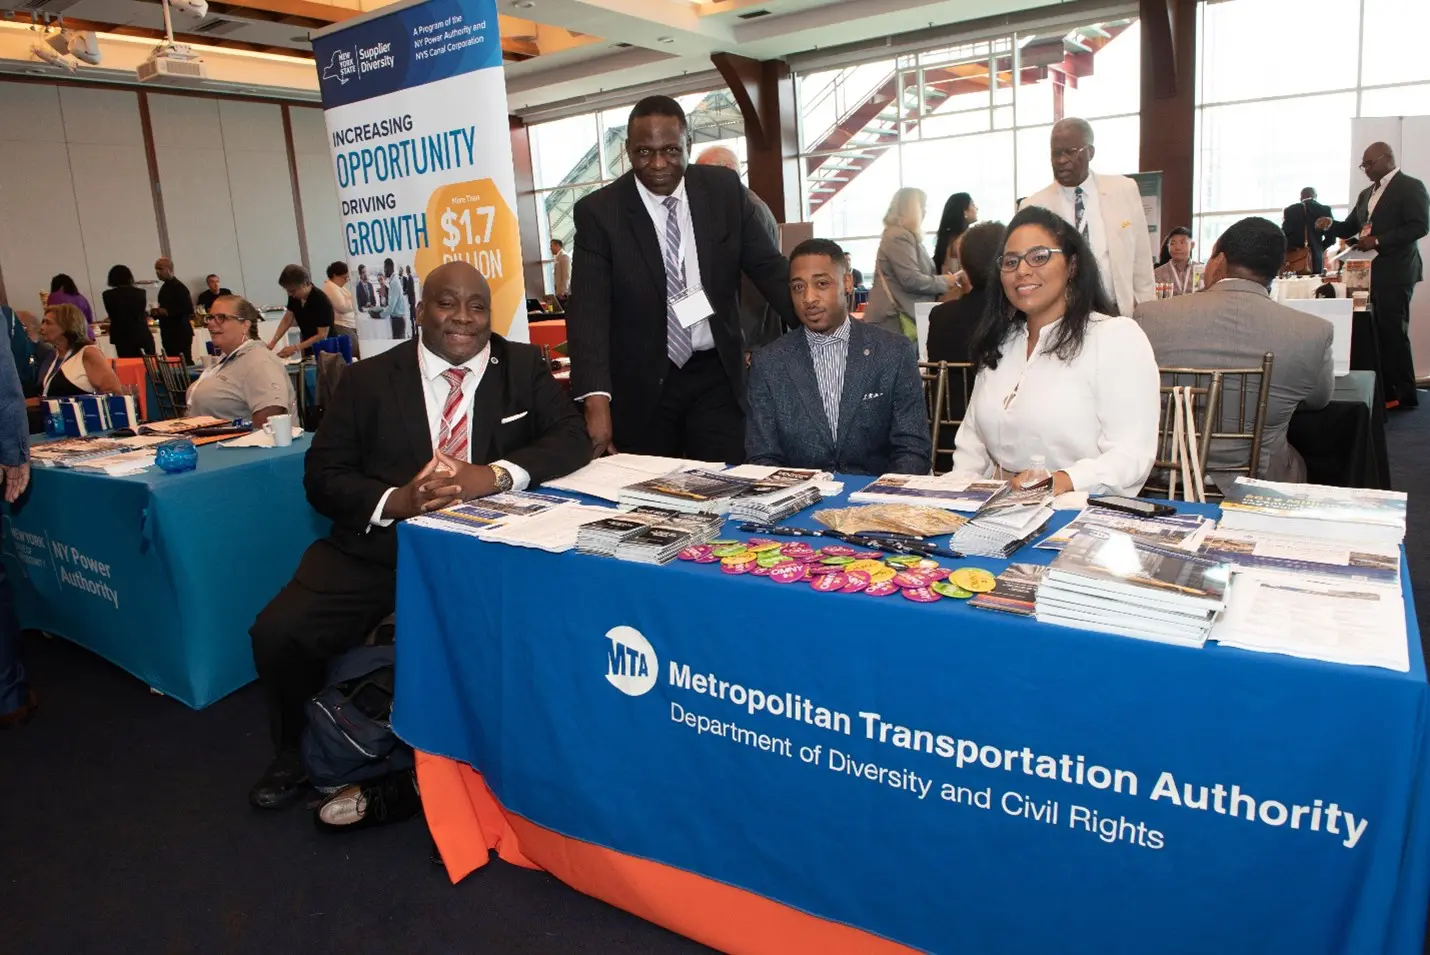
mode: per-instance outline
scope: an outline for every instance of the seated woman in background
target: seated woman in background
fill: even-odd
[[[969,362],[972,336],[982,318],[986,303],[988,282],[991,276],[998,274],[994,264],[1001,253],[1005,225],[1001,222],[985,222],[974,226],[961,235],[962,259],[962,273],[965,277],[965,293],[960,299],[943,303],[935,307],[930,314],[927,344],[927,360],[931,362]],[[962,406],[962,396],[958,397],[958,404]]]
[[[1010,478],[1021,487],[1036,454],[1044,458],[1057,494],[1073,490],[1136,496],[1146,480],[1155,458],[1161,382],[1152,349],[1140,326],[1130,318],[1112,316],[1113,306],[1102,287],[1095,257],[1079,233],[1059,215],[1039,207],[1027,207],[1012,219],[997,262],[999,282],[989,284],[986,310],[972,341],[972,358],[980,368],[965,417],[956,436],[953,471],[971,476]]]
[[[62,273],[52,277],[50,291],[45,300],[45,305],[73,304],[80,310],[88,326],[89,337],[93,338],[93,325],[95,320],[90,302],[79,291],[74,281],[69,275]]]
[[[250,334],[261,319],[256,308],[241,296],[229,295],[216,298],[205,320],[211,339],[219,354],[219,360],[204,371],[188,392],[187,402],[189,415],[206,415],[229,420],[250,419],[258,429],[273,415],[293,414],[294,396],[288,372],[281,359]]]
[[[1174,297],[1191,293],[1198,290],[1195,281],[1197,277],[1192,260],[1193,243],[1191,230],[1186,227],[1179,227],[1172,230],[1162,244],[1161,254],[1154,272],[1154,280],[1159,288],[1159,297]]]
[[[41,396],[49,398],[68,397],[95,393],[122,394],[123,388],[108,360],[87,336],[87,323],[77,306],[66,303],[46,307],[39,328],[40,339],[54,349],[54,353],[40,370]]]
[[[145,291],[135,286],[132,272],[126,265],[115,265],[109,271],[107,280],[110,287],[104,291],[102,298],[109,321],[109,340],[119,358],[136,358],[157,353],[153,336],[148,324],[147,303]]]

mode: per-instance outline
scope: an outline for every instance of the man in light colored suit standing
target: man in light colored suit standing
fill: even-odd
[[[1156,298],[1149,234],[1138,185],[1128,177],[1093,173],[1089,166],[1095,154],[1094,131],[1088,122],[1078,118],[1067,118],[1054,125],[1051,136],[1051,158],[1055,182],[1021,202],[1018,209],[1038,205],[1057,213],[1080,230],[1094,251],[1106,291],[1116,303],[1120,315],[1131,316],[1136,306]]]
[[[795,248],[790,259],[790,295],[804,331],[786,334],[753,355],[749,378],[746,453],[750,463],[870,475],[889,473],[928,474],[931,463],[930,427],[914,344],[900,334],[848,319],[844,289],[844,250],[828,239],[809,239]]]
[[[559,301],[564,303],[570,294],[571,260],[570,254],[565,251],[562,240],[553,238],[550,242],[550,249],[553,259],[553,281],[554,293]]]
[[[1205,270],[1206,291],[1139,305],[1134,316],[1150,339],[1159,367],[1246,368],[1259,366],[1265,353],[1273,353],[1273,366],[1258,474],[1261,479],[1301,482],[1306,478],[1305,462],[1287,440],[1288,425],[1299,405],[1315,411],[1326,406],[1334,389],[1331,323],[1272,301],[1268,289],[1284,261],[1286,241],[1280,226],[1262,217],[1250,217],[1233,224],[1218,240]],[[1248,450],[1245,444],[1219,440],[1208,451],[1208,474],[1246,462]],[[1229,408],[1240,408],[1240,396],[1234,387],[1221,395],[1223,426],[1229,423]],[[1248,396],[1248,410],[1255,407],[1255,396]]]

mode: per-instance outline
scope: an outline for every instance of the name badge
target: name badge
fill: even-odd
[[[705,320],[713,314],[713,309],[701,287],[689,288],[679,297],[671,300],[671,304],[682,327],[689,328],[698,323]]]

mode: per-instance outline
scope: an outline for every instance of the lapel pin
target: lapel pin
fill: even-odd
[[[490,357],[490,364],[494,365],[499,364],[499,359],[495,356]]]
[[[871,352],[869,348],[865,348],[863,351],[864,356],[868,357],[871,353]]]

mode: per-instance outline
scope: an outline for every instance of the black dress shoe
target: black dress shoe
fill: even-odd
[[[318,810],[314,817],[315,824],[321,832],[346,832],[403,821],[417,814],[421,809],[421,802],[412,770],[405,770],[365,783],[348,786],[331,796]]]
[[[276,757],[249,793],[249,802],[257,809],[281,809],[293,804],[300,799],[307,790],[307,779],[297,751],[285,751]]]

